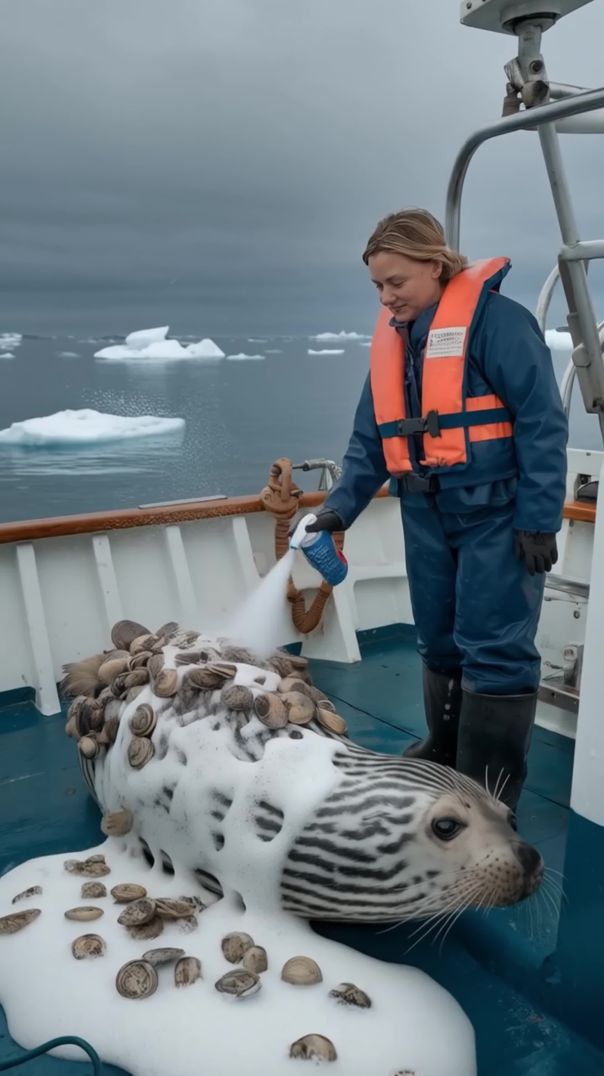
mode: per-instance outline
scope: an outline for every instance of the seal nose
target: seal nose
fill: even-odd
[[[543,876],[544,865],[540,853],[531,845],[522,841],[518,841],[513,843],[513,850],[524,872],[526,881],[526,895],[533,893],[540,883]]]

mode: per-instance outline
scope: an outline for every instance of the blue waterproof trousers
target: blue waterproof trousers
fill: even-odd
[[[407,570],[413,611],[418,635],[418,651],[427,665],[437,671],[462,670],[462,685],[465,690],[476,693],[507,695],[537,690],[540,678],[540,657],[534,643],[543,596],[545,579],[543,574],[531,576],[514,552],[514,504],[484,507],[462,513],[442,512],[432,494],[415,494],[401,499]]]

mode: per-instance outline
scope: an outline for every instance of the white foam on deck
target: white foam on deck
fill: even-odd
[[[331,1039],[338,1053],[337,1061],[320,1067],[335,1076],[393,1076],[401,1071],[426,1076],[475,1076],[472,1027],[448,993],[417,969],[383,963],[316,935],[306,923],[282,912],[241,911],[228,899],[214,904],[199,914],[199,928],[184,934],[178,923],[168,924],[157,940],[135,942],[116,920],[124,905],[115,905],[111,896],[96,901],[80,901],[81,878],[62,869],[66,854],[30,861],[0,879],[0,914],[40,906],[42,915],[18,934],[0,937],[0,994],[12,1036],[26,1049],[59,1035],[77,1035],[92,1043],[104,1060],[138,1076],[242,1076],[293,1076],[316,1071],[314,1063],[290,1060],[288,1047],[304,1034],[319,1033]],[[159,988],[153,996],[137,1001],[121,998],[115,987],[116,972],[127,960],[140,958],[147,949],[172,945],[201,960],[203,979],[181,990],[174,987],[172,966],[159,967]],[[135,857],[114,837],[98,847],[74,854],[79,858],[102,851],[112,872],[102,880],[108,889],[122,881],[143,884],[150,894],[176,897],[201,893],[186,872],[178,870],[172,878]],[[214,983],[233,966],[224,959],[219,942],[228,932],[242,930],[267,949],[269,965],[258,993],[247,999],[232,999],[217,992]],[[322,969],[323,983],[298,988],[280,981],[280,970],[287,959],[298,954],[312,957]],[[372,997],[372,1009],[360,1010],[340,1006],[327,994],[342,981],[356,983]],[[107,955],[95,960],[74,960],[70,944],[79,934],[99,933],[107,942]],[[105,909],[103,917],[89,924],[65,920],[64,910],[86,902]],[[10,900],[20,891],[36,883],[42,885],[45,893],[12,906]],[[54,1053],[81,1062],[82,1052],[65,1046]]]

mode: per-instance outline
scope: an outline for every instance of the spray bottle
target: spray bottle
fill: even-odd
[[[337,550],[331,534],[326,531],[306,533],[306,527],[315,521],[317,517],[312,513],[305,516],[296,527],[289,544],[291,549],[301,549],[309,562],[321,575],[328,584],[334,586],[343,581],[347,574],[348,566],[346,559],[342,553]]]

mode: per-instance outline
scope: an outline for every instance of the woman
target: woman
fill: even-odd
[[[534,642],[543,596],[545,575],[557,560],[555,533],[560,529],[565,493],[567,425],[553,371],[550,353],[532,315],[523,306],[499,294],[499,285],[511,266],[504,257],[468,266],[466,258],[447,247],[442,226],[428,211],[415,209],[389,215],[378,224],[363,255],[382,306],[372,343],[370,375],[364,385],[339,483],[330,493],[311,530],[337,531],[348,528],[387,479],[401,502],[408,579],[421,656],[428,737],[405,753],[452,766],[493,788],[497,781],[502,799],[514,810],[526,775],[526,761],[534,719],[541,662]]]

